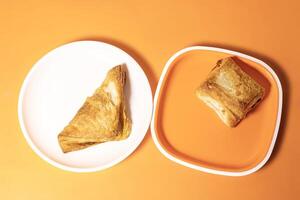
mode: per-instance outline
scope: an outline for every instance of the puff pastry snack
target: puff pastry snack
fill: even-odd
[[[247,113],[255,107],[264,97],[265,89],[258,83],[241,69],[237,64],[232,57],[230,57],[219,60],[216,65],[209,74],[207,78],[196,90],[196,96],[201,100],[207,105],[212,108],[226,125],[230,127],[235,127],[242,119],[246,117]]]
[[[118,65],[110,70],[102,84],[95,92],[92,96],[87,98],[83,105],[71,121],[58,136],[58,140],[61,148],[64,153],[83,149],[91,146],[97,144],[109,141],[113,141],[126,139],[129,135],[131,131],[131,121],[128,116],[127,111],[124,94],[124,87],[126,80],[126,73],[124,65]]]

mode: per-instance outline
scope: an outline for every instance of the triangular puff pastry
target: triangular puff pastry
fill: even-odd
[[[126,73],[124,65],[118,65],[110,70],[101,86],[98,88],[92,96],[87,98],[85,102],[71,121],[58,136],[58,140],[62,150],[64,153],[83,149],[91,146],[97,144],[109,141],[113,141],[126,139],[129,135],[131,131],[131,121],[128,116],[126,109],[126,104],[124,94],[124,87],[126,80]]]

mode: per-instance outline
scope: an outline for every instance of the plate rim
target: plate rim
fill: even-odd
[[[278,76],[272,68],[267,64],[261,60],[246,54],[235,51],[222,48],[215,47],[209,46],[189,46],[178,51],[170,57],[164,67],[157,86],[154,97],[153,112],[151,123],[151,134],[154,141],[155,145],[164,156],[170,160],[174,162],[189,168],[208,173],[212,174],[228,176],[243,176],[248,175],[255,172],[264,166],[269,159],[271,155],[275,145],[279,130],[281,121],[283,100],[283,95],[282,86]],[[278,108],[277,113],[276,122],[271,143],[265,156],[258,164],[250,169],[242,171],[236,172],[221,170],[212,169],[183,160],[178,157],[172,155],[159,141],[156,130],[155,125],[157,120],[156,117],[157,108],[157,104],[163,84],[169,68],[170,68],[175,60],[181,55],[191,51],[195,51],[198,50],[202,50],[218,52],[225,53],[244,58],[259,64],[267,70],[271,74],[275,81],[277,86],[278,92]]]
[[[101,41],[87,40],[81,40],[62,44],[48,51],[39,58],[32,66],[27,73],[22,83],[21,88],[19,92],[17,109],[18,119],[22,134],[32,150],[41,158],[48,163],[53,166],[66,171],[80,173],[86,173],[100,171],[107,169],[121,162],[133,153],[140,145],[145,138],[150,126],[153,113],[153,96],[152,91],[149,80],[144,70],[141,66],[136,60],[136,59],[119,47],[109,43]],[[37,147],[32,140],[29,135],[29,133],[26,128],[24,119],[23,114],[23,106],[24,96],[29,82],[33,74],[39,67],[38,63],[39,63],[41,59],[59,49],[63,47],[79,43],[87,43],[104,44],[110,46],[119,50],[123,53],[129,56],[140,68],[148,83],[147,91],[149,91],[151,99],[151,104],[149,120],[144,136],[134,145],[129,148],[127,152],[113,161],[103,165],[94,167],[74,167],[65,165],[61,163],[50,158]]]

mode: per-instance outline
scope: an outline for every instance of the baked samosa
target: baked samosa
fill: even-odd
[[[124,88],[126,81],[126,76],[125,65],[119,65],[108,71],[105,79],[100,87],[95,92],[92,96],[87,98],[83,105],[71,121],[58,136],[58,141],[63,152],[65,153],[82,149],[101,143],[111,141],[121,140],[125,139],[130,135],[132,123],[128,116],[125,99]]]
[[[232,57],[230,57],[219,60],[216,65],[209,74],[206,80],[200,85],[196,91],[197,97],[214,110],[225,124],[230,127],[235,127],[247,114],[251,110],[261,101],[264,96],[265,89],[251,77],[242,70]]]

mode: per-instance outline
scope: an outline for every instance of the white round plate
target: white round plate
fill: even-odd
[[[20,125],[23,133],[31,148],[43,159],[53,165],[64,170],[76,172],[89,172],[101,170],[113,166],[126,158],[136,149],[143,139],[148,129],[151,120],[153,103],[151,89],[147,78],[141,67],[132,57],[122,50],[114,46],[102,42],[90,41],[77,41],[61,46],[49,52],[36,63],[31,70],[24,81],[19,96],[18,113]],[[58,143],[57,136],[70,121],[84,102],[87,96],[91,96],[96,89],[100,86],[105,77],[108,70],[117,65],[123,63],[127,65],[128,77],[125,88],[126,93],[129,106],[129,112],[132,122],[132,131],[130,135],[126,140],[102,143],[86,149],[68,153],[63,153]]]

